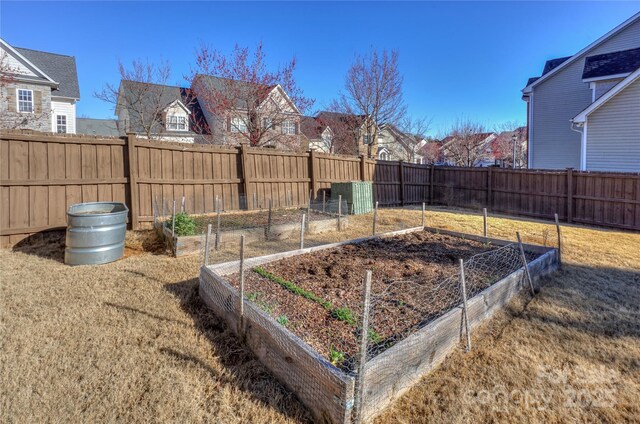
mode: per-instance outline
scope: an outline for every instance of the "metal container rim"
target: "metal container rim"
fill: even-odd
[[[82,206],[103,205],[107,205],[122,206],[124,209],[120,211],[91,214],[91,216],[97,217],[102,216],[107,216],[123,214],[128,214],[129,210],[125,203],[121,202],[87,202],[81,203],[74,204],[69,207],[67,211],[67,216],[78,217],[87,217],[87,213],[80,213],[71,211],[77,207]]]

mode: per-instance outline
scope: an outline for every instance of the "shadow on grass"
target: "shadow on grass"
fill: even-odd
[[[15,245],[12,249],[13,251],[36,256],[64,263],[65,239],[65,230],[56,230],[52,231],[40,232],[27,237]]]
[[[209,340],[220,362],[229,372],[234,377],[225,382],[234,384],[243,391],[250,394],[253,398],[286,416],[301,422],[312,422],[311,415],[294,395],[282,386],[257,359],[245,344],[241,342],[229,328],[208,309],[198,294],[198,277],[178,283],[165,285],[166,290],[179,299],[181,308],[193,319],[196,329]],[[211,374],[213,378],[219,379],[219,374],[199,358],[168,348],[162,348],[161,352],[181,360],[188,361],[201,366]]]

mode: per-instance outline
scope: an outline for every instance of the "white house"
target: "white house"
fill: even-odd
[[[4,40],[0,38],[0,56],[2,76],[0,95],[0,126],[4,128],[18,128],[31,129],[44,132],[76,133],[76,104],[80,98],[80,94],[75,61],[75,57],[22,48],[13,47]]]

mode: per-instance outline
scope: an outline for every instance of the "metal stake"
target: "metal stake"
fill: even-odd
[[[483,208],[483,234],[485,239],[485,243],[487,243],[488,242],[487,237],[487,208]]]
[[[372,235],[374,235],[375,237],[376,231],[377,219],[378,201],[376,201],[375,204],[374,209],[373,220],[373,224]]]
[[[307,214],[310,218],[311,210],[311,205],[313,193],[313,192],[312,188],[309,192],[309,196],[307,210]]]
[[[554,214],[557,232],[558,244],[558,261],[561,267],[562,263],[562,250],[561,231],[559,222],[559,218],[557,213]]]
[[[213,225],[209,224],[207,226],[207,230],[205,242],[204,262],[204,266],[208,266],[208,261],[209,249],[210,239],[212,226]]]
[[[521,240],[520,233],[516,232],[519,248],[524,268],[524,271],[530,287],[533,296],[534,295],[536,294],[533,284],[531,276],[528,269],[528,266],[523,246]]]
[[[364,282],[363,311],[361,332],[360,337],[360,345],[358,371],[355,392],[355,403],[354,407],[355,411],[355,422],[359,424],[362,420],[362,399],[364,392],[364,378],[366,362],[369,323],[370,301],[370,297],[372,273],[369,269],[365,272]]]
[[[466,286],[463,260],[459,258],[460,274],[460,282],[462,295],[463,305],[463,313],[465,326],[467,347],[465,351],[469,351],[471,348],[471,342],[469,325],[468,316],[467,301],[466,290]]]
[[[302,214],[301,224],[300,233],[300,249],[304,249],[304,240],[305,226],[306,214]]]
[[[424,201],[422,204],[422,217],[421,226],[424,227],[425,225],[425,218],[426,204]]]
[[[215,244],[215,250],[219,250],[220,244],[220,236],[221,220],[221,213],[220,208],[218,205],[217,214],[216,237]]]

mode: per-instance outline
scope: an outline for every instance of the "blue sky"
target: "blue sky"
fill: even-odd
[[[12,45],[76,56],[82,98],[78,104],[78,115],[99,118],[112,117],[112,106],[94,98],[92,94],[107,82],[118,83],[117,61],[128,63],[137,58],[155,61],[161,58],[171,62],[174,84],[185,84],[183,78],[193,63],[196,48],[203,43],[224,51],[230,51],[235,43],[252,46],[262,39],[271,65],[283,63],[294,55],[298,58],[297,78],[306,95],[316,99],[315,108],[323,108],[344,85],[344,75],[355,54],[374,48],[399,49],[406,103],[412,116],[432,118],[432,134],[439,135],[457,118],[468,118],[481,122],[490,128],[504,121],[525,121],[525,104],[520,97],[520,91],[528,77],[539,75],[545,60],[573,54],[640,10],[639,2],[411,2],[407,3],[269,2],[252,3],[174,2],[2,2],[0,6],[0,35]]]

